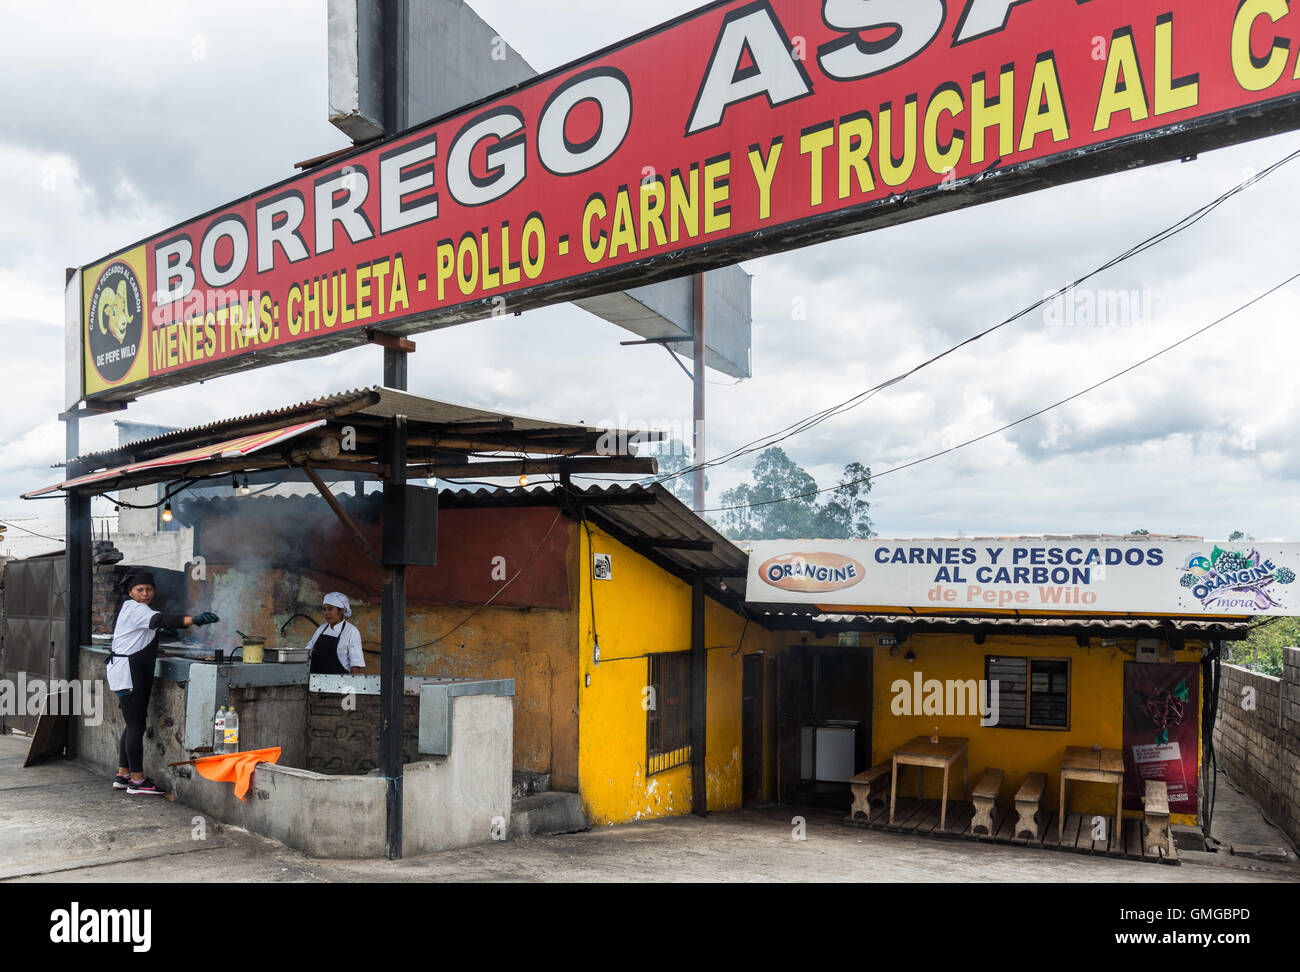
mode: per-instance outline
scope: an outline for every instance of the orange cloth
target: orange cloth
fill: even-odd
[[[281,753],[281,747],[273,747],[259,750],[211,756],[195,760],[194,765],[203,777],[218,782],[233,782],[235,786],[235,795],[242,801],[246,800],[246,794],[249,788],[253,771],[256,765],[261,762],[277,763]]]

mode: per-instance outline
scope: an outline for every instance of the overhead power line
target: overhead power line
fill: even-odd
[[[1017,321],[1091,279],[1161,244],[1193,227],[1230,199],[1250,188],[1300,156],[1298,150],[1285,156],[1164,229],[1131,247],[1103,264],[1005,319],[971,336],[894,377],[866,389],[840,403],[809,415],[777,431],[763,436],[715,458],[691,465],[656,479],[659,484],[691,474],[698,468],[709,469],[775,445],[811,429],[829,419],[859,406],[883,390],[899,383],[952,354]]]
[[[16,529],[28,534],[44,539],[62,543],[67,541],[62,537],[54,537],[39,533],[7,520],[0,520],[0,524],[8,528]]]
[[[824,488],[751,504],[706,509],[699,512],[721,512],[754,508],[806,498],[833,491],[843,487],[877,480],[887,475],[907,469],[951,453],[1006,431],[1077,399],[1127,374],[1203,334],[1299,279],[1299,272],[1207,325],[1187,335],[1178,341],[1071,395],[1012,422],[941,451],[890,468],[885,471]]]

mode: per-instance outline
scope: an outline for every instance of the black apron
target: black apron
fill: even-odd
[[[340,634],[333,635],[321,634],[317,639],[311,656],[310,673],[315,674],[349,674],[339,660],[337,651],[339,638],[343,630],[340,626]]]

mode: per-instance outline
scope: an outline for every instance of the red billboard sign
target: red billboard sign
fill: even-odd
[[[363,342],[368,327],[402,335],[674,276],[1122,168],[1171,158],[1300,126],[1300,15],[1281,0],[728,0],[713,4],[471,107],[328,162],[317,169],[168,230],[82,270],[80,327],[86,398],[118,398],[299,356],[325,353]]]

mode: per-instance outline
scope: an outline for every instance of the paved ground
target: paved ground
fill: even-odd
[[[157,798],[129,797],[78,764],[54,762],[22,770],[27,739],[0,736],[0,880],[71,882],[159,882],[355,882],[359,881],[580,882],[624,881],[845,882],[879,881],[1010,882],[1292,882],[1300,880],[1300,867],[1231,857],[1225,853],[1201,856],[1207,863],[1186,863],[1178,867],[877,832],[842,826],[842,814],[774,808],[675,818],[601,829],[590,833],[508,841],[399,861],[323,861],[311,859],[274,841],[199,818],[189,808]],[[1283,841],[1231,787],[1219,786],[1219,817],[1249,821],[1248,843],[1281,845]],[[804,840],[792,839],[794,813],[805,817]]]

